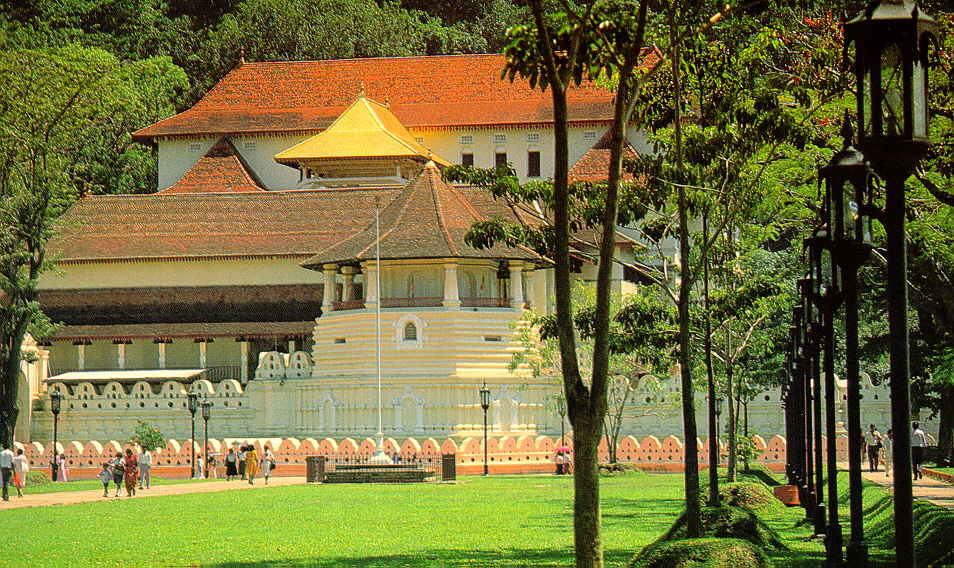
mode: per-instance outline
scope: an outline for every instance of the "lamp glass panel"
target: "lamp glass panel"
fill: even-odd
[[[929,129],[928,124],[927,81],[927,74],[925,66],[922,61],[917,59],[913,62],[912,75],[912,133],[915,138],[927,138]]]
[[[881,57],[881,80],[882,98],[881,102],[882,132],[883,136],[901,136],[904,131],[904,97],[903,64],[902,47],[897,43],[890,43],[885,45]]]
[[[821,280],[820,286],[821,296],[827,296],[834,292],[834,265],[831,251],[827,248],[822,248],[820,258]]]
[[[844,216],[845,238],[852,240],[857,240],[860,238],[861,216],[861,206],[858,200],[859,190],[852,182],[849,187],[845,187],[843,193],[844,204],[843,208]]]
[[[862,113],[860,119],[861,140],[873,134],[873,109],[872,94],[876,79],[875,69],[873,67],[870,60],[865,62],[859,86],[861,94]],[[856,57],[863,57],[860,53]]]

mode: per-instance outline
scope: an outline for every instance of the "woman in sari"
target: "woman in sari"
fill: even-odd
[[[124,479],[128,497],[134,496],[135,494],[138,481],[138,459],[137,454],[133,452],[131,448],[126,448],[124,463],[125,461]]]
[[[245,471],[248,477],[249,484],[253,484],[253,481],[259,470],[259,460],[256,449],[253,445],[248,445],[246,451]]]
[[[65,456],[65,454],[61,453],[55,459],[57,466],[57,482],[67,482],[68,480],[67,462]]]

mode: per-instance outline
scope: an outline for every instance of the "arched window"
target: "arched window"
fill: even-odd
[[[417,341],[417,329],[416,325],[412,322],[408,322],[404,327],[403,337],[405,341]]]

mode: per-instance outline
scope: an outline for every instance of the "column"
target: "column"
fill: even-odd
[[[296,340],[292,339],[288,341],[288,353],[291,354],[295,352],[296,350]]]
[[[376,273],[377,267],[375,261],[368,261],[361,266],[365,275],[365,308],[369,309],[373,309],[377,306],[378,300],[378,295]]]
[[[336,281],[337,266],[333,264],[327,264],[323,266],[324,282],[324,286],[322,302],[322,311],[324,314],[333,310],[333,305],[336,289]]]
[[[166,342],[161,342],[157,344],[158,350],[158,369],[166,369]]]
[[[240,349],[241,381],[243,384],[248,382],[249,378],[249,342],[242,340],[240,343]]]
[[[522,275],[523,267],[523,263],[516,261],[509,261],[508,266],[510,274],[510,303],[512,308],[521,310],[524,306],[523,281]]]
[[[199,354],[199,368],[207,368],[207,346],[208,344],[206,340],[202,340],[198,342]]]
[[[346,266],[341,269],[343,277],[343,284],[341,301],[346,302],[353,299],[352,294],[353,283],[355,272],[355,268],[350,266]]]
[[[117,343],[117,369],[126,369],[126,343]]]
[[[81,343],[82,344],[77,344],[77,366],[79,371],[85,370],[85,353],[86,345]]]
[[[458,266],[456,262],[446,262],[444,265],[444,288],[442,305],[447,308],[454,309],[459,309],[461,305],[459,294],[458,274],[457,270]]]

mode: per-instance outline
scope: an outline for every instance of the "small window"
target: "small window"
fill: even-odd
[[[496,152],[495,155],[495,167],[503,167],[507,166],[507,156],[506,152]]]
[[[585,131],[583,135],[584,140],[591,141],[596,139],[596,132],[594,131]]]
[[[415,137],[415,140],[418,144],[423,145],[424,143],[424,138],[422,137]]]
[[[527,135],[527,141],[530,142],[539,142],[541,136],[537,133],[531,133]]]
[[[502,144],[506,143],[508,137],[504,134],[494,134],[493,138],[493,142],[496,144]]]
[[[339,338],[335,338],[334,341],[335,344],[342,344],[346,343],[346,338],[340,337]]]
[[[473,136],[471,135],[462,135],[464,136],[460,136],[460,144],[464,145],[468,145],[473,144]]]
[[[501,336],[484,336],[484,341],[489,342],[498,342],[502,341],[502,340]]]
[[[461,158],[461,165],[467,167],[472,167],[474,164],[474,157],[473,153],[462,153]]]
[[[248,150],[252,150],[253,152],[256,148],[256,142],[252,140],[248,141],[243,142],[243,149]]]
[[[202,149],[202,145],[198,143],[190,143],[189,146],[189,151],[192,152],[200,152]]]
[[[417,341],[417,329],[414,323],[408,322],[404,327],[404,334],[403,336],[405,341]]]
[[[541,175],[540,170],[540,151],[528,151],[528,177],[538,177]]]

